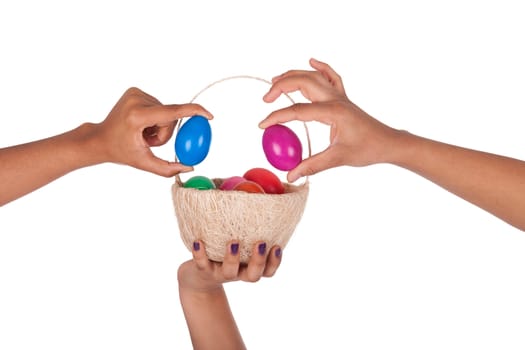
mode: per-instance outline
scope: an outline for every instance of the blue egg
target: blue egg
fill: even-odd
[[[208,119],[199,115],[195,115],[188,119],[179,130],[176,136],[175,143],[175,149],[176,155],[180,163],[189,166],[193,166],[203,161],[206,157],[209,151],[211,140],[211,128]]]

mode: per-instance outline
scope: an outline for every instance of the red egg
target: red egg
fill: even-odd
[[[264,193],[264,189],[258,184],[252,181],[244,180],[246,181],[241,182],[234,187],[233,190],[238,191],[242,191],[250,193]]]
[[[246,172],[243,176],[246,180],[252,181],[260,185],[266,193],[271,194],[281,194],[285,191],[284,187],[282,183],[277,176],[272,172],[264,168],[252,168]]]
[[[234,187],[241,182],[243,182],[247,180],[243,177],[239,176],[231,176],[233,177],[226,178],[222,183],[219,188],[221,189],[219,190],[233,190]]]

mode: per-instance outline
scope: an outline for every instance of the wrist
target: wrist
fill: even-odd
[[[188,293],[206,295],[211,295],[215,293],[221,292],[223,289],[223,284],[211,280],[203,279],[198,276],[179,276],[178,281],[179,289],[181,292]]]
[[[388,152],[385,158],[385,163],[387,163],[403,167],[414,157],[414,149],[417,148],[417,142],[416,142],[419,137],[405,130],[394,130],[390,138],[390,141],[387,146]]]
[[[215,293],[223,291],[223,284],[218,282],[212,278],[207,278],[203,277],[201,272],[198,269],[194,261],[190,260],[180,265],[177,272],[177,279],[180,293],[192,294],[211,295]]]
[[[215,300],[224,298],[225,291],[222,285],[220,285],[213,287],[206,287],[200,288],[184,286],[179,285],[179,294],[182,299],[190,299],[200,304],[213,303]]]
[[[69,133],[70,138],[74,144],[73,148],[76,152],[77,158],[82,160],[81,166],[85,167],[104,163],[109,161],[109,156],[106,150],[106,144],[99,131],[99,124],[89,123],[84,123]]]

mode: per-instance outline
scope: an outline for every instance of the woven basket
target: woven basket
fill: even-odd
[[[228,243],[236,238],[240,244],[239,252],[241,262],[245,263],[249,260],[254,244],[259,241],[266,242],[269,248],[278,244],[282,249],[286,246],[293,234],[303,214],[307,200],[309,191],[308,178],[303,184],[295,185],[283,182],[285,189],[285,194],[270,194],[250,193],[239,191],[224,191],[218,189],[224,179],[219,177],[213,179],[217,189],[201,190],[183,187],[184,183],[178,174],[172,188],[172,198],[181,237],[188,250],[192,251],[194,241],[201,239],[205,244],[207,255],[210,260],[221,262],[228,248]],[[209,85],[196,95],[191,101],[192,103],[203,92],[217,83],[232,79],[245,78],[255,79],[271,84],[269,81],[249,76],[235,76],[219,80]],[[308,142],[308,156],[312,155],[307,125],[303,122]],[[290,96],[286,95],[289,100],[294,103]],[[177,131],[182,123],[178,122]]]

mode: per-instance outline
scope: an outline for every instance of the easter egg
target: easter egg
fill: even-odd
[[[175,144],[175,153],[180,163],[185,165],[192,166],[200,163],[205,159],[209,151],[211,139],[211,128],[208,119],[199,115],[195,115],[188,119],[181,127],[176,135]]]
[[[200,190],[202,190],[215,189],[216,187],[213,181],[207,177],[203,176],[193,176],[184,183],[184,187],[187,188],[194,188]]]
[[[235,191],[242,191],[250,193],[264,193],[264,189],[258,184],[252,181],[246,180],[244,181],[239,183],[232,189]]]
[[[264,168],[252,168],[246,172],[243,176],[246,180],[252,181],[257,183],[264,189],[265,193],[272,194],[280,194],[284,193],[284,187],[282,183],[277,176],[272,172]]]
[[[241,182],[245,181],[247,180],[243,177],[239,176],[231,176],[233,177],[226,178],[222,183],[219,188],[221,190],[233,190],[234,187]]]
[[[280,170],[287,171],[296,167],[302,161],[302,145],[297,135],[288,127],[280,124],[275,124],[265,129],[262,140],[263,149],[266,157],[270,164]]]

